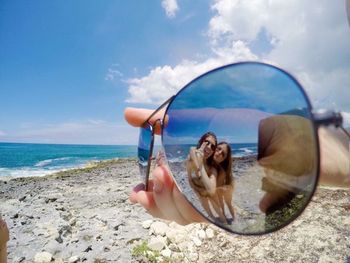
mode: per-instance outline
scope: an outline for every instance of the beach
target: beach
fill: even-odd
[[[211,225],[205,224],[195,224],[180,226],[173,222],[154,219],[138,205],[132,205],[128,199],[129,192],[140,180],[136,159],[120,159],[111,161],[104,161],[83,169],[74,169],[42,177],[27,177],[0,181],[0,210],[10,229],[10,240],[8,244],[8,262],[70,262],[162,262],[162,260],[173,262],[230,262],[234,260],[238,262],[346,262],[350,256],[350,189],[319,188],[305,212],[290,225],[274,233],[260,236],[245,236],[230,234]]]

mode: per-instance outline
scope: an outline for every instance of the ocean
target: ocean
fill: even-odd
[[[167,160],[170,162],[179,162],[184,161],[187,157],[189,153],[189,149],[197,145],[186,144],[181,145],[169,145],[165,146]],[[232,152],[232,157],[242,157],[257,156],[257,143],[234,143],[230,144]],[[138,154],[141,158],[143,160],[143,164],[147,164],[148,156],[149,152],[141,148],[138,148]],[[160,149],[160,147],[155,146],[154,154]]]
[[[100,145],[74,145],[52,144],[11,143],[0,143],[0,177],[6,176],[15,177],[38,176],[46,175],[56,172],[73,168],[85,167],[90,162],[118,158],[137,157],[137,146],[126,146],[122,145],[118,146]]]
[[[13,143],[0,143],[0,178],[5,176],[14,177],[41,176],[73,168],[81,168],[87,165],[91,162],[119,158],[137,158],[138,149],[136,145],[117,145],[113,146],[105,145],[74,145],[52,144]],[[168,161],[173,162],[184,160],[188,154],[188,149],[193,145],[182,145],[174,147],[167,147],[167,153]],[[233,151],[233,157],[247,156],[256,154],[257,144],[248,143],[246,144],[231,144]],[[158,151],[160,147],[155,145],[154,154]],[[144,152],[146,161],[148,153]]]

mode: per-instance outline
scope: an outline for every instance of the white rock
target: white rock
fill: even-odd
[[[183,262],[184,260],[183,261],[184,256],[183,253],[179,252],[172,252],[172,256],[171,257],[173,261],[174,259],[174,262]]]
[[[165,257],[171,257],[171,255],[172,251],[168,248],[165,248],[165,249],[161,251],[161,255]]]
[[[166,236],[165,235],[169,229],[168,225],[163,222],[157,221],[153,223],[152,223],[150,227],[150,230],[151,234],[159,235],[164,236]]]
[[[197,235],[199,239],[200,238],[202,240],[206,238],[206,232],[202,229],[201,229],[197,231]]]
[[[149,257],[153,257],[154,256],[154,252],[152,251],[146,251],[146,255]]]
[[[192,249],[193,244],[190,242],[184,240],[183,242],[177,243],[178,247],[181,252],[187,251],[191,251]]]
[[[37,253],[34,258],[34,262],[37,263],[46,263],[50,262],[52,258],[52,254],[48,252],[39,252],[41,253]]]
[[[214,237],[214,233],[213,229],[209,228],[207,228],[205,232],[208,239],[210,239]]]
[[[151,225],[153,222],[153,220],[151,219],[149,220],[143,221],[142,223],[142,227],[145,229],[149,229]]]
[[[171,242],[175,242],[176,238],[179,234],[178,231],[177,231],[173,229],[169,228],[170,229],[166,232],[166,236]]]
[[[186,236],[184,234],[180,233],[177,234],[177,236],[176,234],[173,242],[178,244],[182,243],[186,240]]]
[[[185,226],[177,224],[176,222],[172,221],[169,225],[170,228],[184,231],[185,230]]]
[[[177,245],[173,243],[170,243],[168,247],[170,250],[174,252],[174,251],[178,251],[179,249]]]
[[[157,237],[152,237],[149,242],[148,245],[149,248],[153,250],[160,251],[166,246],[166,238],[161,236],[155,236]]]
[[[197,237],[193,237],[192,240],[194,244],[198,247],[202,245],[202,241],[198,238]]]
[[[189,258],[192,262],[196,262],[198,259],[198,254],[195,252],[193,252],[189,254]]]
[[[74,263],[78,262],[80,258],[77,256],[73,256],[69,258],[68,261],[70,263]]]
[[[78,220],[74,217],[69,220],[69,224],[72,226],[76,225],[77,221]]]

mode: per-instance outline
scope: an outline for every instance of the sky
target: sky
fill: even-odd
[[[155,108],[197,76],[219,66],[240,61],[257,61],[270,63],[283,68],[296,77],[305,89],[310,98],[314,108],[328,108],[342,111],[347,122],[350,123],[350,29],[343,0],[293,0],[289,1],[267,0],[240,1],[236,0],[176,0],[142,1],[138,0],[120,1],[110,0],[98,1],[77,0],[73,1],[43,0],[30,1],[2,0],[0,4],[0,142],[64,143],[71,144],[137,144],[138,130],[128,126],[124,119],[124,107]]]

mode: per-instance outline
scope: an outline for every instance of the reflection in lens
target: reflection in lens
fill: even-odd
[[[150,147],[152,135],[151,127],[147,124],[144,127],[140,128],[139,140],[138,147],[138,161],[139,165],[140,173],[143,179],[145,179],[146,175],[147,168],[149,155],[150,153]]]
[[[311,197],[317,180],[318,152],[314,128],[311,120],[309,103],[298,83],[289,75],[274,67],[258,63],[239,63],[213,71],[198,78],[182,89],[169,106],[166,113],[168,120],[163,131],[163,145],[170,168],[179,188],[198,211],[211,221],[232,232],[248,234],[266,233],[280,228],[288,223],[301,213]]]

